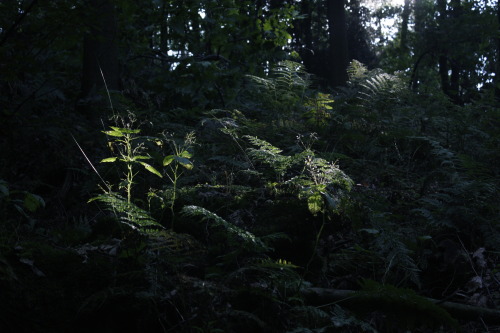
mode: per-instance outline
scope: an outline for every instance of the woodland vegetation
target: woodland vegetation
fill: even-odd
[[[494,332],[500,330],[500,34],[500,4],[487,0],[405,0],[404,5],[356,0],[143,0],[60,0],[56,1],[0,1],[0,332]]]

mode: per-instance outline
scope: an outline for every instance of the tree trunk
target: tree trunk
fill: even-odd
[[[402,22],[400,40],[400,47],[403,51],[407,49],[407,47],[408,25],[410,13],[411,13],[411,0],[405,0],[403,9],[402,18]]]
[[[500,0],[498,0],[497,3],[497,18],[498,24],[497,33],[496,44],[497,50],[497,56],[495,70],[495,87],[494,91],[496,100],[500,102]]]
[[[442,90],[445,94],[449,96],[450,94],[450,89],[448,71],[449,73],[448,64],[448,58],[444,55],[440,55],[438,60],[439,72],[441,82],[441,86]]]
[[[313,69],[314,61],[313,38],[312,35],[312,12],[310,4],[310,0],[302,0],[300,4],[300,11],[305,17],[294,22],[294,46],[297,48],[304,65],[310,72],[312,67]]]
[[[83,51],[83,62],[82,81],[80,99],[83,104],[83,111],[87,112],[91,111],[92,105],[88,103],[98,96],[99,92],[105,88],[112,91],[121,90],[120,75],[118,57],[118,50],[116,42],[118,33],[115,8],[111,0],[89,0],[88,2],[91,18],[89,23],[90,27],[89,32],[84,36]]]
[[[327,0],[327,9],[329,33],[330,51],[330,78],[329,82],[332,87],[336,87],[345,85],[348,79],[347,71],[348,65],[347,27],[344,0]]]
[[[421,0],[414,0],[414,31],[417,36],[422,36],[425,32],[425,25],[424,21],[426,9],[425,1]],[[419,85],[419,77],[418,72],[419,66],[423,59],[430,51],[424,51],[419,54],[415,54],[415,59],[413,68],[412,77],[410,84],[412,91],[418,91]],[[420,49],[424,49],[423,45]]]
[[[439,74],[441,82],[441,89],[447,96],[451,97],[452,95],[450,88],[449,74],[448,59],[448,48],[445,40],[441,40],[438,46],[439,50],[438,67],[439,65]],[[438,21],[438,26],[442,34],[446,30],[445,25],[448,18],[447,5],[447,0],[437,0],[436,6],[439,14]]]
[[[461,103],[460,88],[460,73],[461,69],[460,68],[459,59],[456,57],[450,59],[450,67],[451,71],[450,80],[450,88],[449,95],[452,100],[457,104]],[[451,8],[452,6],[451,14],[451,18],[455,21],[455,25],[462,15],[462,10],[460,0],[451,0]]]
[[[164,0],[162,3],[162,6],[160,22],[160,50],[163,54],[164,55],[168,55],[169,47],[169,36],[168,38],[169,33],[168,29],[169,11],[169,1]]]

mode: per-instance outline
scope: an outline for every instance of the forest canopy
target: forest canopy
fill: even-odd
[[[500,329],[500,108],[500,3],[480,0],[405,0],[400,2],[351,0],[144,0],[0,1],[0,310],[0,332],[490,332]]]

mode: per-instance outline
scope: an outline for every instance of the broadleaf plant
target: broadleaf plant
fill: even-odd
[[[132,194],[132,188],[134,183],[134,179],[137,173],[134,169],[134,165],[141,165],[149,172],[161,178],[164,176],[155,168],[142,160],[151,159],[151,156],[145,155],[138,155],[144,151],[144,146],[142,143],[136,144],[134,142],[142,138],[136,134],[140,134],[141,129],[133,129],[111,126],[109,127],[113,130],[103,131],[103,133],[116,139],[112,140],[118,148],[118,156],[105,158],[101,160],[101,163],[111,163],[119,161],[125,164],[126,170],[122,183],[125,189],[127,196],[127,201],[130,205]]]

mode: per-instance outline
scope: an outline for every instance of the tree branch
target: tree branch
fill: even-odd
[[[1,46],[5,43],[8,38],[17,28],[28,14],[30,13],[34,6],[38,1],[39,0],[32,0],[32,1],[28,6],[18,17],[11,27],[5,31],[0,41],[0,46]]]

